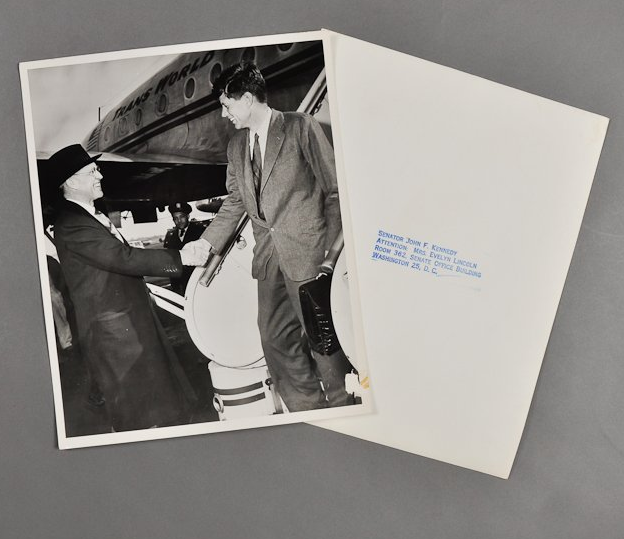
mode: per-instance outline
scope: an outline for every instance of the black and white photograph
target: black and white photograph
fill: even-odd
[[[23,63],[21,70],[35,224],[59,444],[62,449],[349,416],[369,412],[368,385],[362,382],[354,350],[349,292],[324,57],[323,40],[304,34],[174,46]]]
[[[624,2],[571,0],[319,1],[184,0],[80,1],[5,0],[0,11],[0,93],[2,188],[0,367],[0,539],[622,539],[624,535],[624,330],[624,151]],[[292,377],[310,382],[297,398]],[[271,139],[277,121],[284,129]]]

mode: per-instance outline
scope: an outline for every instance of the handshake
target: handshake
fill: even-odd
[[[186,266],[204,266],[206,263],[211,250],[211,246],[209,242],[203,239],[199,239],[188,243],[180,250],[180,253],[182,264]]]

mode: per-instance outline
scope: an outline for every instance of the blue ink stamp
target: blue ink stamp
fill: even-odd
[[[371,260],[400,266],[415,272],[426,273],[438,277],[457,277],[473,279],[481,279],[483,275],[478,263],[471,259],[462,255],[459,251],[439,244],[392,233],[379,229],[372,251]]]

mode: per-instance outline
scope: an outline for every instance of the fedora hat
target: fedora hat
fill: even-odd
[[[52,155],[48,161],[48,169],[50,181],[54,184],[54,187],[58,187],[64,183],[67,179],[87,165],[96,161],[103,154],[98,154],[94,156],[90,156],[84,148],[79,144],[74,144],[63,148]]]

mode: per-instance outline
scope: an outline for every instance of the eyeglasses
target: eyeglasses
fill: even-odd
[[[87,172],[76,172],[75,175],[89,175],[93,177],[96,177],[96,173],[97,174],[101,172],[101,170],[99,166],[96,166],[96,167]]]

